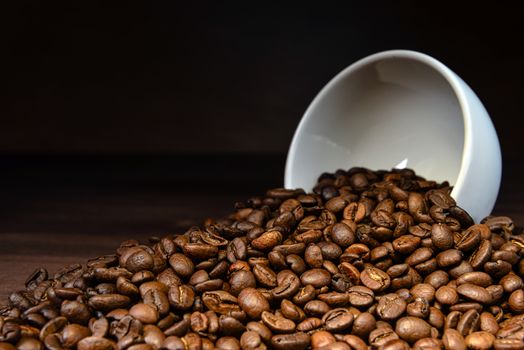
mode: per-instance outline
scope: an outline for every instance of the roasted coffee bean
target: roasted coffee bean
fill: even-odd
[[[342,247],[347,247],[355,243],[356,237],[354,230],[347,225],[343,223],[336,223],[331,229],[331,234],[330,236],[333,242],[337,244]]]
[[[304,350],[309,346],[310,342],[310,337],[308,334],[301,332],[289,334],[278,334],[271,337],[271,341],[270,343],[273,348],[277,350]]]
[[[86,327],[76,324],[70,324],[65,326],[61,332],[61,346],[66,348],[70,348],[76,346],[78,342],[82,339],[91,335],[91,331]]]
[[[112,350],[117,348],[116,344],[112,341],[108,339],[100,337],[93,336],[84,338],[78,342],[77,349],[80,350]]]
[[[324,314],[322,319],[324,326],[327,331],[335,332],[339,332],[350,328],[353,322],[354,318],[353,314],[349,310],[345,308],[336,308],[338,309],[333,309]]]
[[[430,308],[429,303],[427,299],[418,297],[408,304],[406,308],[406,313],[410,316],[425,318],[429,315]]]
[[[64,300],[61,305],[60,312],[61,315],[67,318],[69,322],[81,324],[86,325],[89,320],[91,314],[89,308],[84,304],[77,301],[72,301]]]
[[[168,296],[160,290],[154,289],[150,289],[143,297],[144,303],[152,306],[158,310],[160,316],[164,316],[168,314],[170,306]]]
[[[369,336],[368,341],[372,348],[376,348],[377,349],[382,348],[386,344],[391,341],[399,339],[399,335],[390,327],[378,327],[370,332]]]
[[[177,275],[183,278],[187,278],[187,277],[191,276],[194,271],[194,265],[192,261],[184,254],[177,253],[172,255],[169,259],[169,263],[172,268]]]
[[[374,295],[373,290],[367,287],[363,286],[355,286],[348,289],[349,298],[349,303],[356,307],[364,307],[369,306],[373,303],[374,299]]]
[[[511,293],[508,300],[508,304],[511,309],[512,310],[516,312],[520,313],[524,312],[524,290],[520,289],[518,289]]]
[[[44,344],[40,341],[34,338],[30,337],[22,337],[16,344],[16,348],[12,346],[12,349],[27,350],[44,350],[44,346]],[[45,348],[48,349],[55,350],[53,349],[57,347],[52,347],[53,344],[47,343],[46,345],[45,343]],[[0,349],[5,348],[5,346],[0,345]],[[60,344],[58,342],[58,347],[61,348]],[[7,344],[12,345],[8,343],[4,343]],[[55,336],[55,334],[52,335]]]
[[[455,288],[453,288],[449,286],[442,286],[436,291],[435,296],[436,300],[441,304],[446,305],[454,305],[458,302],[459,298],[459,296]]]
[[[234,295],[238,295],[241,291],[247,288],[252,288],[256,287],[256,279],[254,275],[251,271],[240,270],[235,272],[231,274],[229,281],[230,289],[230,293]]]
[[[259,237],[255,239],[251,242],[251,245],[256,249],[264,251],[269,250],[282,242],[282,236],[281,232],[277,231],[268,231],[264,233]]]
[[[217,349],[228,350],[241,350],[241,348],[239,340],[234,337],[229,336],[225,336],[220,338],[216,341],[215,345]],[[183,348],[187,349],[187,346]],[[185,345],[184,342],[183,345]]]
[[[479,331],[480,332],[475,332],[468,335],[465,339],[466,346],[471,349],[487,350],[492,348],[495,338],[495,336],[489,332]]]
[[[89,306],[96,310],[105,311],[109,311],[117,308],[121,308],[126,306],[131,302],[130,298],[124,295],[116,294],[100,294],[102,295],[97,295],[90,298],[88,302]]]
[[[314,317],[308,317],[297,325],[296,330],[302,332],[309,332],[319,328],[323,326],[323,322],[320,318]]]
[[[282,316],[265,311],[263,311],[261,317],[263,323],[275,333],[291,333],[295,331],[296,326],[294,322]]]
[[[148,304],[139,303],[132,306],[129,310],[129,314],[144,324],[152,324],[156,323],[159,319],[159,315],[158,311],[155,307]]]
[[[434,246],[442,250],[446,250],[452,248],[454,244],[453,233],[451,229],[447,225],[443,223],[437,223],[433,224],[431,232],[431,239]]]
[[[381,296],[378,303],[376,312],[381,319],[388,321],[394,320],[401,316],[405,312],[407,305],[406,301],[402,299],[397,293],[392,293]]]
[[[370,289],[374,291],[382,291],[388,288],[391,284],[391,280],[387,273],[370,265],[367,265],[360,275],[361,282]]]
[[[482,304],[487,304],[492,301],[492,297],[488,291],[483,287],[468,283],[458,285],[457,289],[457,293],[462,296],[475,302],[478,302]]]
[[[508,273],[508,274],[501,278],[499,282],[502,286],[505,292],[507,293],[511,293],[518,289],[520,289],[524,287],[524,283],[521,277],[513,273]]]
[[[399,336],[399,337],[412,344],[418,340],[424,338],[431,336],[431,326],[427,322],[422,319],[417,317],[408,316],[399,319],[396,323],[395,331]]]
[[[457,278],[457,285],[468,283],[483,287],[487,287],[493,283],[492,278],[487,273],[480,271],[475,271],[473,272],[465,273]]]
[[[441,270],[437,270],[437,271],[431,273],[427,276],[425,278],[423,283],[427,283],[431,285],[436,289],[448,283],[449,281],[449,276],[445,271]]]
[[[307,285],[304,287],[300,288],[296,294],[294,295],[292,300],[295,304],[299,305],[303,305],[312,300],[316,297],[316,295],[315,288],[311,285]]]
[[[321,288],[321,287],[329,285],[331,281],[331,276],[327,270],[321,269],[312,269],[303,273],[300,277],[302,284],[307,285],[311,285],[316,288]]]
[[[494,349],[497,350],[512,350],[523,349],[524,347],[524,341],[520,339],[495,339],[493,343]]]
[[[322,301],[318,300],[313,300],[309,302],[304,306],[304,312],[308,315],[310,316],[321,317],[331,309],[328,304]]]
[[[330,332],[324,331],[319,331],[312,334],[310,339],[311,343],[311,348],[315,350],[325,348],[327,348],[333,344],[336,343],[336,339]]]
[[[448,274],[453,278],[456,279],[461,276],[469,272],[473,272],[473,268],[470,263],[465,260],[462,260],[458,266],[453,267],[448,270]]]
[[[479,328],[480,322],[480,316],[477,311],[473,309],[469,309],[469,310],[465,312],[459,320],[457,324],[456,328],[464,337],[475,331]]]
[[[443,344],[446,350],[466,350],[466,345],[465,340],[461,333],[454,329],[450,328],[449,328],[444,331],[442,338]]]
[[[174,285],[169,289],[168,296],[167,294],[170,305],[177,310],[187,310],[192,307],[195,300],[195,296],[194,292],[192,288],[186,285]],[[203,297],[204,302],[206,302],[205,296],[207,295],[204,293]],[[209,308],[214,311],[216,310]]]
[[[238,296],[238,303],[240,307],[244,310],[249,317],[253,319],[260,319],[262,312],[270,310],[270,306],[267,300],[263,295],[263,294],[256,289],[252,288],[247,288],[242,290]]]
[[[318,268],[322,267],[323,263],[322,251],[321,250],[318,246],[312,243],[306,248],[304,255],[305,262],[312,268]]]
[[[493,314],[489,312],[482,312],[480,316],[480,330],[495,334],[498,332],[499,328],[498,322]]]
[[[277,286],[271,290],[272,296],[277,299],[288,299],[295,295],[299,290],[301,285],[301,281],[295,273],[290,270],[282,270],[277,275]]]
[[[303,321],[306,317],[305,313],[301,308],[294,304],[290,301],[286,299],[285,299],[281,301],[280,310],[283,316],[297,323]]]

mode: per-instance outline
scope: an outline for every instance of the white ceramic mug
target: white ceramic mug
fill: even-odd
[[[425,54],[404,50],[392,50],[378,53],[367,57],[349,66],[332,79],[317,95],[304,114],[297,128],[288,153],[285,174],[285,187],[290,188],[301,188],[311,190],[318,176],[323,172],[355,166],[362,166],[374,169],[384,169],[409,167],[428,179],[440,181],[448,180],[454,187],[452,193],[459,206],[467,210],[477,223],[490,213],[496,200],[500,184],[502,164],[499,142],[493,125],[484,107],[476,95],[464,81],[442,63]]]

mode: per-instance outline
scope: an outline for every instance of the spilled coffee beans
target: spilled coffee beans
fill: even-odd
[[[134,240],[123,241],[116,253],[65,267],[50,277],[45,269],[37,269],[26,281],[25,289],[12,293],[6,306],[0,308],[0,350],[24,349],[135,350],[254,350],[275,349],[282,350],[447,349],[524,349],[524,234],[515,234],[513,222],[508,217],[488,217],[478,224],[450,197],[451,186],[422,179],[411,170],[373,171],[361,168],[321,175],[311,194],[302,190],[270,189],[266,195],[235,204],[235,211],[228,217],[217,220],[207,219],[201,227],[192,227],[186,233],[151,239],[149,246]]]

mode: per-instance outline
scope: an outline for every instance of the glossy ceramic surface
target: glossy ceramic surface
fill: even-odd
[[[452,193],[459,205],[468,210],[477,222],[490,213],[493,207],[499,190],[502,164],[499,142],[493,125],[483,105],[466,83],[442,63],[425,54],[404,50],[394,50],[371,55],[353,64],[334,77],[317,95],[306,111],[296,131],[288,153],[285,175],[285,186],[289,188],[299,187],[310,190],[321,172],[356,166],[362,166],[377,169],[410,167],[423,177],[440,181],[447,180],[455,186]]]

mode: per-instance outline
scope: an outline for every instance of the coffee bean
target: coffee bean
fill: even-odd
[[[342,331],[350,328],[353,322],[354,318],[353,314],[348,311],[348,309],[342,308],[336,308],[338,309],[333,309],[329,311],[321,318],[324,323],[326,331],[337,332]]]
[[[239,340],[233,337],[229,336],[225,336],[220,338],[216,341],[215,345],[218,349],[227,350],[241,350],[241,348]]]
[[[313,300],[305,304],[304,309],[305,313],[310,316],[321,317],[331,309],[328,304],[322,301],[318,300]]]
[[[323,263],[323,258],[321,248],[316,245],[312,243],[306,248],[304,255],[304,258],[307,264],[312,268],[318,268],[322,267]]]
[[[44,344],[40,341],[36,339],[31,337],[23,336],[16,344],[16,349],[14,346],[13,349],[26,350],[44,350]],[[49,344],[46,344],[45,348],[53,350],[52,344],[47,343]],[[57,344],[60,349],[60,344]],[[0,348],[5,347],[0,345]]]
[[[425,277],[424,282],[429,284],[433,286],[433,288],[437,289],[442,286],[448,283],[449,281],[449,276],[445,271],[441,270],[438,270],[431,273],[427,276]]]
[[[317,329],[323,326],[323,322],[320,318],[314,317],[307,317],[304,321],[300,322],[295,329],[301,332],[309,332],[313,330]]]
[[[459,299],[459,296],[455,288],[454,288],[447,286],[442,286],[436,291],[435,296],[436,300],[440,303],[444,305],[453,305],[457,303]]]
[[[143,249],[139,249],[130,255],[126,260],[125,266],[129,271],[133,273],[144,270],[150,270],[153,268],[154,264],[153,256]]]
[[[336,342],[336,338],[330,333],[326,331],[319,331],[312,334],[310,339],[311,343],[311,348],[314,350],[321,349],[335,343]]]
[[[187,278],[187,277],[191,276],[194,271],[194,266],[193,261],[183,254],[177,253],[172,255],[169,259],[169,263],[177,275],[183,278]]]
[[[195,295],[193,289],[186,285],[174,285],[169,289],[168,296],[169,303],[177,310],[186,310],[190,308],[193,304],[195,299]],[[207,302],[204,298],[206,295],[204,292],[203,298],[204,302]]]
[[[230,289],[230,293],[234,295],[238,295],[241,291],[247,288],[252,288],[256,287],[256,279],[253,273],[250,271],[240,270],[242,271],[237,271],[231,274],[229,281]]]
[[[409,316],[400,318],[396,323],[395,331],[399,337],[411,344],[418,340],[422,338],[431,337],[431,326],[427,322],[420,318]]]
[[[271,290],[272,296],[277,299],[288,299],[297,293],[300,288],[301,284],[300,280],[296,274],[290,270],[281,270],[277,275],[277,286]]]
[[[242,349],[246,349],[249,350],[254,349],[258,349],[263,345],[259,334],[255,332],[251,331],[249,331],[242,334],[240,340],[240,344]]]
[[[251,245],[256,249],[264,251],[268,250],[274,247],[282,242],[282,234],[278,231],[269,231],[262,234],[262,235],[251,242]]]
[[[520,339],[495,339],[493,343],[494,347],[495,350],[515,350],[524,348],[524,341]]]
[[[361,282],[370,289],[374,291],[381,291],[387,289],[390,285],[391,281],[389,276],[385,272],[370,265],[367,265],[360,275]]]
[[[433,224],[431,234],[431,239],[434,246],[442,250],[446,250],[452,248],[454,243],[453,234],[452,230],[445,224],[441,223]]]
[[[463,256],[463,254],[460,250],[454,249],[449,249],[440,253],[436,256],[436,260],[439,267],[443,268],[447,268],[449,267],[458,265],[462,260]]]
[[[247,288],[242,290],[238,296],[238,303],[240,307],[244,310],[249,317],[253,319],[260,319],[262,312],[270,310],[270,306],[267,300],[257,289],[251,288]]]
[[[314,299],[316,295],[315,290],[315,288],[311,285],[307,285],[304,287],[300,288],[298,292],[294,295],[292,300],[295,304],[299,305],[303,305],[310,301]]]
[[[343,223],[337,223],[332,226],[331,232],[331,237],[332,241],[342,247],[347,247],[351,245],[355,242],[356,238],[355,233],[349,226]]]
[[[143,338],[145,343],[153,347],[154,348],[161,348],[163,343],[164,343],[166,337],[160,328],[154,325],[145,325],[143,329]]]
[[[129,310],[129,314],[141,322],[145,324],[152,324],[156,323],[159,319],[159,314],[156,308],[147,304],[139,303],[132,306]]]
[[[488,332],[492,334],[496,334],[499,329],[499,326],[497,321],[494,315],[489,312],[482,312],[480,316],[480,330]]]
[[[126,296],[118,294],[104,294],[100,295],[97,295],[90,298],[88,302],[89,306],[96,310],[105,311],[109,311],[118,308],[124,307],[130,303],[130,298]]]
[[[469,309],[469,310],[465,312],[459,320],[457,324],[456,328],[464,337],[471,333],[475,331],[479,328],[480,321],[480,317],[479,312],[473,309]]]
[[[479,332],[475,332],[468,335],[465,339],[466,346],[471,349],[487,350],[492,347],[496,336],[488,332],[480,331]]]
[[[282,316],[265,311],[262,311],[261,318],[264,324],[274,332],[279,333],[291,333],[295,330],[296,326],[294,322]]]
[[[363,307],[368,306],[372,304],[374,300],[374,295],[373,290],[367,287],[363,286],[353,286],[355,287],[350,287],[348,291],[349,295],[349,303],[356,307]]]
[[[464,338],[461,333],[454,329],[450,328],[449,328],[444,331],[444,333],[442,337],[443,344],[446,350],[466,350],[466,344]]]
[[[406,301],[401,298],[398,294],[394,293],[390,293],[380,297],[377,307],[377,313],[381,319],[388,321],[394,320],[401,316],[405,312],[407,305]]]
[[[284,299],[281,303],[280,310],[284,317],[285,317],[297,323],[301,322],[302,321],[306,318],[304,311],[290,301],[286,299]]]
[[[112,350],[116,349],[116,344],[112,341],[108,339],[100,337],[93,336],[84,338],[78,342],[77,349],[80,350]]]
[[[309,284],[316,288],[318,288],[329,285],[331,281],[331,276],[327,270],[321,269],[312,269],[303,273],[300,277],[302,284],[307,285]]]
[[[479,303],[483,304],[487,304],[492,301],[492,297],[486,289],[482,287],[473,284],[465,283],[457,287],[457,293],[462,296]]]
[[[65,326],[61,332],[61,346],[69,348],[76,346],[78,342],[82,339],[87,337],[91,335],[91,331],[86,327],[76,324],[70,324]]]
[[[367,338],[370,332],[375,329],[376,321],[374,317],[371,313],[365,312],[361,312],[354,320],[352,329],[352,333],[362,338]]]
[[[302,350],[306,349],[309,345],[311,340],[309,335],[305,333],[299,332],[298,333],[286,334],[278,334],[271,337],[271,341],[270,343],[273,348],[279,350]]]
[[[376,329],[370,332],[369,336],[368,341],[372,348],[377,348],[377,349],[381,348],[386,344],[391,341],[399,339],[399,337],[391,327],[377,327]]]
[[[208,309],[217,313],[223,314],[227,314],[242,310],[238,304],[238,299],[229,293],[228,292],[219,290],[220,291],[204,292],[202,296],[202,300]],[[187,306],[190,303],[186,303]]]

